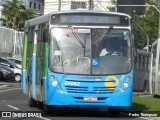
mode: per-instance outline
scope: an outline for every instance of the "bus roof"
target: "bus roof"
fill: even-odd
[[[38,17],[31,19],[25,22],[25,27],[37,25],[42,23],[49,22],[49,19],[51,15],[56,14],[54,15],[58,14],[73,13],[92,13],[103,14],[114,15],[118,15],[127,16],[128,18],[132,18],[130,16],[124,13],[116,12],[112,12],[100,11],[96,11],[82,10],[70,10],[68,11],[62,11],[52,12],[48,14]]]

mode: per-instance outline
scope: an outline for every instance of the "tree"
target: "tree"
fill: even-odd
[[[147,44],[147,40],[146,33],[148,34],[150,42],[149,44],[152,44],[156,39],[157,41],[158,35],[159,18],[159,14],[155,8],[151,7],[146,7],[146,11],[145,15],[141,16],[143,15],[140,16],[132,14],[131,16],[132,18],[132,32],[134,33],[135,37],[135,45],[137,49],[143,49]],[[146,0],[147,4],[154,4],[160,11],[160,1],[156,2],[157,3],[153,3],[153,0]],[[117,0],[112,0],[112,5],[113,3],[116,7]],[[109,7],[107,8],[111,11],[114,11],[114,7]],[[135,24],[137,24],[145,31],[143,31]]]
[[[7,26],[6,27],[12,28],[16,30],[23,30],[23,27],[26,20],[30,19],[35,17],[35,15],[32,11],[31,9],[26,9],[21,0],[7,0],[9,1],[5,1],[3,5],[2,3],[2,5],[4,9],[2,10],[2,14],[4,17],[3,24]]]
[[[144,16],[140,16],[134,15],[132,16],[133,22],[133,32],[134,32],[136,36],[137,34],[136,39],[136,47],[139,49],[141,49],[145,47],[146,45],[146,36],[142,30],[138,28],[138,27],[135,23],[135,22],[140,26],[141,26],[142,29],[145,30],[145,31],[148,35],[150,40],[150,44],[152,44],[156,39],[157,41],[158,36],[158,32],[159,20],[159,14],[157,10],[155,8],[151,7],[147,7],[146,10],[146,14]],[[158,2],[154,5],[159,9],[160,9],[160,2]],[[148,0],[148,2],[150,5],[152,1],[150,0]]]
[[[110,6],[106,7],[110,10],[109,11],[115,12],[116,11],[117,1],[118,0],[111,0],[111,4],[114,6]]]

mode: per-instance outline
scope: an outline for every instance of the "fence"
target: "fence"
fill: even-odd
[[[135,60],[135,68],[134,75],[134,79],[133,84],[134,82],[133,89],[133,90],[138,91],[143,91],[148,92],[150,91],[149,86],[150,83],[149,78],[150,64],[150,60],[151,54],[150,52],[140,51],[138,49],[137,54]]]
[[[150,85],[151,91],[150,91],[153,95],[157,95],[160,96],[160,37],[159,39],[155,41],[152,45],[151,52],[151,64],[150,69],[151,67],[150,74]]]
[[[21,57],[22,54],[23,40],[24,33],[23,32],[19,32],[12,29],[1,27],[0,28],[0,56],[14,56]]]

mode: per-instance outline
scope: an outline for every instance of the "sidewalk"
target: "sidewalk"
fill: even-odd
[[[153,95],[148,92],[133,92],[132,96],[133,94],[133,96],[146,97],[153,97]]]

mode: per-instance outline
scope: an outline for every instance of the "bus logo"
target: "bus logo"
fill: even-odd
[[[93,58],[92,63],[93,66],[99,66],[99,58]]]

